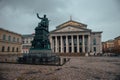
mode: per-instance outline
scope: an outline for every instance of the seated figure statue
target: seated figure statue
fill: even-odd
[[[39,17],[39,14],[37,12],[37,17],[42,20],[41,21],[39,24],[39,26],[41,26],[48,27],[49,23],[49,21],[47,17],[46,16],[45,14],[44,17]]]

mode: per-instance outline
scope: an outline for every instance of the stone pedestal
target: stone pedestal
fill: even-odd
[[[30,49],[30,54],[33,53],[38,53],[36,54],[41,53],[52,53],[51,49],[46,50],[46,49],[41,50],[37,49],[32,49],[31,51]]]
[[[19,63],[23,63],[34,64],[55,64],[59,62],[59,57],[57,55],[53,54],[51,49],[50,47],[50,43],[48,37],[49,32],[48,29],[48,25],[49,27],[48,23],[48,19],[47,19],[45,14],[43,18],[40,18],[37,13],[37,16],[41,19],[42,19],[41,21],[35,29],[35,34],[34,38],[32,42],[32,46],[30,50],[30,53],[28,54],[23,55],[23,57],[20,57],[18,60]]]

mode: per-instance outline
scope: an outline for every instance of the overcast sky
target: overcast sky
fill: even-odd
[[[70,15],[74,21],[82,22],[81,23],[87,24],[89,29],[92,29],[92,31],[103,31],[102,36],[102,41],[104,41],[115,38],[115,37],[120,36],[120,0],[0,0],[0,27],[22,34],[29,34],[34,33],[34,28],[39,24],[37,23],[41,21],[36,17],[36,13],[40,13],[38,14],[42,17],[45,13],[50,21],[50,30],[54,30],[56,27],[56,26],[69,20],[70,20]]]

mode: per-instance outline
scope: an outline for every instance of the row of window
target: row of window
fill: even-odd
[[[32,40],[26,41],[28,40],[22,42],[23,44],[27,43],[31,43]]]
[[[22,43],[24,44],[27,43],[32,43],[30,42],[34,39],[24,39]]]
[[[11,37],[10,35],[8,36],[5,35],[7,34],[3,34],[3,35],[2,39],[5,40],[16,42],[20,42],[19,38]],[[6,38],[8,37],[8,39]]]
[[[23,53],[29,53],[29,50],[23,50]]]
[[[10,47],[8,46],[9,47],[2,46],[2,52],[7,52],[11,52],[10,49],[11,51],[11,48],[12,48],[12,51],[13,52],[19,52],[19,48],[18,47],[16,48],[14,47]],[[6,50],[5,48],[7,48],[7,51]]]

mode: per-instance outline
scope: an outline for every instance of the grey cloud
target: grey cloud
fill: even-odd
[[[120,35],[119,28],[120,24],[120,1],[118,0],[68,0],[70,1],[64,0],[0,0],[0,27],[2,27],[10,30],[15,31],[22,34],[26,34],[33,33],[35,28],[40,20],[36,18],[36,13],[40,13],[39,14],[42,18],[43,14],[47,14],[47,16],[50,20],[50,30],[52,30],[56,28],[54,27],[66,21],[68,21],[70,16],[72,15],[73,20],[84,23],[88,25],[88,28],[92,29],[94,31],[99,31],[99,30],[103,31],[103,40],[107,40],[111,38],[115,37],[118,35]],[[114,28],[113,34],[112,34],[108,36],[107,34],[111,33],[111,32]],[[109,27],[109,31],[108,29]]]
[[[24,11],[24,9],[28,11],[33,11],[42,12],[46,13],[44,12],[51,13],[53,11],[54,11],[59,7],[64,7],[64,5],[60,3],[62,3],[62,0],[2,0],[1,3],[2,4],[1,8],[5,7],[3,6],[8,6],[14,9],[21,9],[21,7]]]

